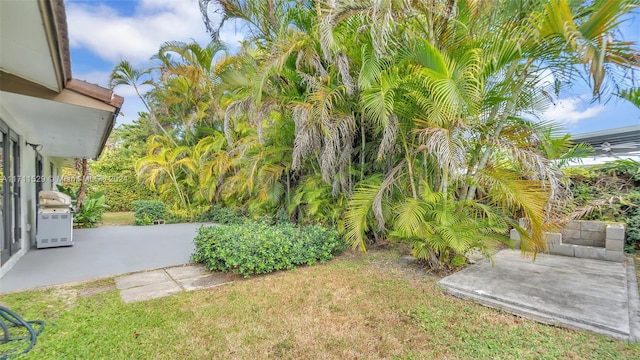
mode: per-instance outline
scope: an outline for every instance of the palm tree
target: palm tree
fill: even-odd
[[[616,86],[629,86],[622,78],[627,70],[637,66],[637,51],[615,32],[622,16],[638,4],[638,0],[591,1],[548,0],[458,1],[335,0],[330,2],[259,0],[200,0],[200,5],[207,26],[215,40],[223,23],[233,20],[250,34],[237,55],[219,55],[224,48],[217,40],[203,48],[195,43],[167,42],[156,56],[160,71],[153,73],[156,88],[145,96],[152,119],[174,125],[175,143],[167,136],[149,140],[149,154],[137,166],[142,179],[175,195],[179,206],[218,201],[247,207],[258,213],[287,209],[292,218],[342,226],[354,246],[365,250],[368,239],[386,236],[410,242],[416,254],[437,267],[458,263],[469,249],[486,245],[486,238],[500,236],[510,224],[521,232],[529,250],[544,250],[543,232],[553,226],[553,217],[560,214],[568,193],[555,159],[576,155],[566,141],[552,137],[551,127],[534,119],[559,93],[585,75],[596,97],[607,97]],[[120,75],[125,83],[140,83],[146,74],[129,71]],[[518,217],[528,218],[529,229],[516,226]]]
[[[190,157],[191,149],[185,146],[173,146],[168,138],[160,135],[156,135],[148,138],[148,151],[146,156],[138,160],[136,164],[136,172],[139,179],[147,183],[152,190],[158,190],[163,197],[170,199],[174,194],[178,199],[178,204],[184,209],[189,209],[191,202],[191,195],[189,191],[189,187],[194,185],[194,177],[196,173],[196,167],[193,161]]]
[[[142,92],[141,86],[149,85],[154,86],[156,85],[153,80],[149,77],[151,69],[142,70],[135,67],[129,62],[125,60],[121,60],[114,68],[110,74],[109,85],[112,89],[120,85],[126,85],[132,87],[147,110],[156,127],[162,131],[166,138],[170,140],[173,145],[176,145],[176,143],[159,122],[155,113],[150,106],[146,98]]]
[[[168,94],[166,99],[170,103],[180,104],[179,112],[185,128],[189,131],[193,132],[195,126],[208,119],[208,126],[213,126],[221,117],[221,110],[219,106],[219,100],[220,92],[216,91],[221,82],[216,70],[216,64],[221,52],[226,51],[226,46],[218,41],[212,41],[204,47],[193,41],[189,43],[176,41],[170,41],[163,44],[154,58],[160,61]]]
[[[619,40],[610,39],[610,33],[631,2],[619,1],[610,9],[601,11],[587,2],[572,10],[566,1],[529,2],[515,14],[510,1],[499,8],[485,2],[433,2],[402,6],[392,2],[376,2],[373,9],[362,2],[336,2],[326,12],[332,25],[365,19],[372,35],[363,39],[365,49],[360,77],[364,115],[384,128],[400,128],[399,137],[380,144],[397,143],[396,148],[404,150],[403,156],[395,156],[396,166],[389,169],[384,180],[377,186],[366,185],[355,194],[347,218],[348,235],[355,246],[363,247],[369,211],[373,210],[380,231],[385,230],[384,199],[392,202],[395,195],[406,192],[416,201],[422,201],[418,184],[425,180],[441,194],[444,200],[453,195],[465,207],[476,199],[514,215],[522,214],[530,220],[532,234],[527,236],[535,251],[544,249],[543,232],[552,224],[547,217],[552,214],[553,206],[566,193],[556,167],[540,152],[539,142],[547,140],[537,126],[522,117],[528,113],[535,113],[547,104],[541,77],[545,69],[555,70],[559,74],[570,74],[576,62],[586,63],[596,94],[601,94],[605,64],[627,67],[631,65],[629,47]],[[387,37],[393,47],[371,40]],[[603,41],[610,45],[598,48],[597,58],[592,54]]]

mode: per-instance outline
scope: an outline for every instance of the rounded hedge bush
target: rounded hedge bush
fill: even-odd
[[[336,231],[315,225],[299,227],[290,223],[273,225],[257,222],[247,222],[242,224],[235,224],[227,226],[204,226],[199,229],[198,234],[194,240],[196,251],[192,256],[192,261],[202,263],[212,271],[234,272],[247,277],[253,274],[263,274],[279,270],[290,269],[298,265],[309,265],[319,262],[323,263],[340,253],[346,248],[346,244]]]

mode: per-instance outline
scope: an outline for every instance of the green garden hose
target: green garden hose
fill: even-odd
[[[2,353],[0,353],[0,360],[4,360],[24,354],[30,351],[35,345],[37,340],[37,336],[41,333],[44,328],[44,322],[40,320],[30,321],[26,321],[16,313],[4,307],[0,306],[0,327],[2,331],[0,339],[0,344],[6,344],[10,342],[15,342],[19,344],[17,346]],[[20,352],[18,351],[26,344],[28,344],[26,348]],[[15,333],[20,333],[21,336],[15,335]],[[34,325],[37,325],[34,330]],[[25,329],[28,335],[25,333]],[[12,331],[14,335],[11,334]]]

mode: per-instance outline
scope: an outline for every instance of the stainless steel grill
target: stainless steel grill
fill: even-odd
[[[41,191],[39,194],[38,217],[36,243],[36,248],[45,248],[65,246],[73,246],[72,234],[73,226],[73,217],[71,205],[71,198],[67,195],[63,193],[55,191]]]

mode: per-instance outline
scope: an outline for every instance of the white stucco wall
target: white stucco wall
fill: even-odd
[[[36,230],[35,225],[37,196],[36,191],[35,177],[36,171],[36,151],[30,146],[25,143],[29,141],[30,135],[17,119],[16,119],[0,105],[0,118],[14,131],[20,136],[19,142],[20,152],[20,173],[21,179],[20,183],[21,201],[20,207],[21,211],[20,225],[21,231],[21,249],[15,254],[10,257],[8,261],[0,264],[0,278],[12,268],[13,266],[35,243]],[[47,177],[47,182],[43,185],[43,189],[47,190],[51,188],[51,183],[48,178],[50,173],[50,163],[54,160],[46,155],[46,149],[42,149],[41,154],[43,161],[43,175]],[[56,168],[54,173],[57,175],[58,170]]]

